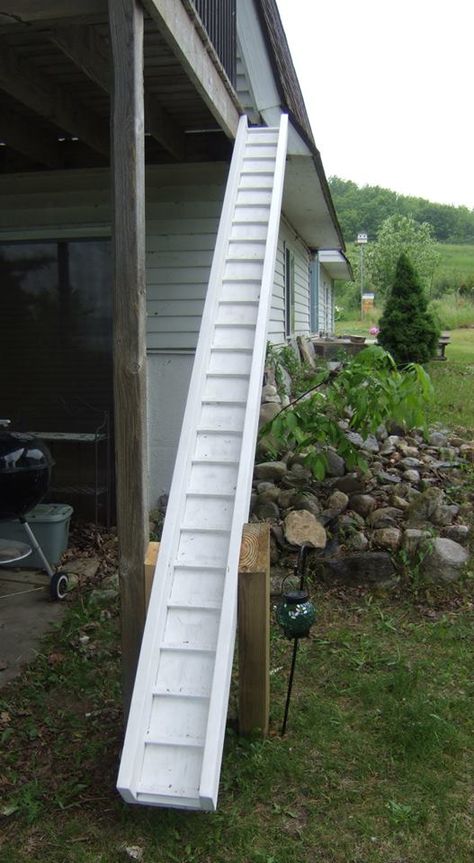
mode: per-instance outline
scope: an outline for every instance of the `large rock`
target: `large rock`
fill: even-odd
[[[350,501],[349,504],[351,509],[360,515],[365,518],[374,510],[377,505],[377,501],[373,496],[366,494],[357,494],[350,497]]]
[[[337,579],[349,584],[361,584],[368,583],[383,586],[389,586],[397,582],[396,570],[389,553],[382,551],[378,552],[356,552],[337,559],[322,559],[318,562],[323,578],[332,580]]]
[[[388,527],[382,528],[373,531],[372,537],[372,541],[375,546],[381,548],[394,552],[400,547],[402,533],[400,529],[393,527]]]
[[[409,483],[418,484],[420,481],[420,474],[418,470],[413,468],[405,470],[403,476],[404,480]]]
[[[474,442],[472,441],[468,443],[461,445],[460,449],[460,453],[461,457],[474,464]]]
[[[470,534],[470,530],[469,526],[462,524],[455,524],[444,528],[442,532],[445,537],[450,539],[462,545],[467,545],[469,538]]]
[[[312,479],[312,473],[310,469],[299,463],[294,463],[291,468],[291,470],[286,473],[282,481],[282,484],[287,487],[296,488],[302,488],[308,485]]]
[[[418,458],[413,457],[409,456],[401,459],[399,463],[402,468],[407,469],[416,469],[423,466],[423,462]]]
[[[327,474],[331,477],[343,477],[346,471],[346,465],[344,459],[340,456],[332,449],[328,449],[325,453],[327,460]]]
[[[273,403],[280,404],[280,397],[276,387],[270,384],[266,384],[262,389],[261,401],[264,403]]]
[[[353,551],[357,551],[361,552],[366,550],[369,545],[369,541],[365,535],[362,531],[358,531],[348,536],[345,540],[345,544],[347,548]]]
[[[277,502],[279,497],[280,490],[277,486],[268,484],[270,487],[264,490],[265,491],[258,492],[258,496],[257,503],[270,501]]]
[[[316,516],[319,516],[321,512],[321,507],[316,496],[309,493],[297,493],[293,495],[293,499],[291,505],[294,510],[305,510]]]
[[[410,556],[414,555],[423,544],[427,545],[430,541],[432,537],[430,531],[422,530],[414,528],[407,528],[404,532],[402,542],[403,547]]]
[[[424,491],[412,500],[409,507],[406,512],[407,520],[410,525],[415,526],[418,524],[425,524],[430,521],[435,517],[443,501],[443,491],[435,486]]]
[[[316,548],[325,548],[327,540],[326,532],[324,528],[312,513],[304,510],[290,512],[284,520],[284,531],[287,541],[292,545],[301,546],[307,543]]]
[[[396,448],[400,441],[399,436],[395,435],[389,435],[385,440],[380,451],[382,455],[389,455],[395,452]]]
[[[276,403],[266,403],[261,405],[260,409],[259,420],[259,428],[261,428],[265,425],[273,420],[277,415],[281,409],[280,405]]]
[[[263,521],[269,519],[279,519],[280,515],[279,509],[275,502],[265,500],[258,500],[254,506],[253,513],[259,519]]]
[[[461,576],[463,569],[469,558],[469,553],[459,543],[447,538],[436,538],[433,542],[433,547],[423,560],[421,568],[423,573],[428,580],[435,582],[449,582],[456,581]]]
[[[373,528],[391,527],[396,525],[398,520],[403,516],[403,511],[395,507],[382,507],[371,512],[367,519],[367,523]]]
[[[263,462],[256,465],[254,471],[254,478],[264,480],[274,480],[279,481],[287,474],[287,467],[285,463],[280,461],[276,461],[274,462]]]
[[[429,435],[428,440],[429,444],[434,447],[442,447],[447,445],[448,441],[446,435],[438,431],[432,431]]]
[[[358,477],[356,473],[351,473],[337,479],[334,483],[334,488],[344,492],[349,495],[364,492],[364,484],[360,477]]]
[[[385,471],[381,471],[377,477],[379,483],[384,484],[397,484],[401,482],[401,479],[398,473],[392,473]]]
[[[364,518],[354,511],[349,510],[341,515],[338,520],[338,525],[342,532],[347,534],[352,532],[355,530],[364,529],[365,525]]]
[[[333,516],[339,515],[346,510],[349,502],[349,497],[343,492],[339,490],[335,490],[330,496],[327,501],[326,506],[326,510],[330,511]]]
[[[378,453],[380,449],[380,445],[377,439],[374,435],[368,435],[368,437],[363,441],[362,445],[362,449],[367,452]]]
[[[439,526],[446,526],[452,524],[452,523],[459,512],[459,507],[454,504],[446,505],[448,504],[441,504],[437,509],[433,515],[432,518],[433,523]]]
[[[359,433],[351,431],[346,432],[346,436],[350,443],[354,446],[360,448],[363,446],[364,441],[362,437]]]

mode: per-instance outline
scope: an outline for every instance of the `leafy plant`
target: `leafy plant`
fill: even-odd
[[[270,433],[272,438],[278,442],[280,450],[288,449],[305,454],[305,461],[317,479],[324,479],[327,467],[327,449],[332,445],[345,460],[349,468],[358,467],[365,469],[366,463],[347,437],[345,419],[349,416],[349,427],[365,436],[375,431],[380,424],[391,419],[406,422],[408,426],[424,426],[424,407],[432,397],[432,387],[429,377],[422,367],[412,363],[402,371],[398,370],[390,354],[377,345],[372,345],[361,352],[336,374],[323,369],[315,376],[312,389],[297,398],[261,430],[263,434]]]

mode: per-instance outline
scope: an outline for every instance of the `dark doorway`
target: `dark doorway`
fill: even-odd
[[[100,511],[102,521],[106,511],[106,499],[97,500],[103,493],[105,480],[111,493],[111,470],[107,464],[113,415],[111,254],[110,241],[105,239],[0,242],[0,417],[9,418],[14,429],[50,433],[53,437],[48,441],[56,461],[53,479],[54,499],[73,503],[76,510],[91,518]],[[91,438],[102,425],[100,439]],[[54,439],[54,434],[63,434],[64,438]]]

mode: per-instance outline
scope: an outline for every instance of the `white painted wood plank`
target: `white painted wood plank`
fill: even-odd
[[[265,347],[265,333],[270,308],[286,150],[287,123],[284,119],[275,161],[275,188],[269,209],[260,205],[258,188],[244,208],[236,205],[247,141],[275,139],[275,131],[247,130],[245,118],[241,123],[223,209],[188,400],[148,616],[119,779],[120,791],[126,799],[160,805],[215,809],[235,634],[236,583],[242,524],[247,519]],[[267,238],[253,235],[250,214],[256,204],[257,220],[268,219]],[[248,236],[241,230],[236,240],[229,240],[234,225],[248,221]],[[178,321],[174,313],[183,302],[176,298],[168,321]],[[197,308],[190,300],[188,321],[192,321]],[[157,298],[155,309],[164,311]]]

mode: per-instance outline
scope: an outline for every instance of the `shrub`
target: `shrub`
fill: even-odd
[[[274,444],[274,455],[290,450],[304,454],[306,463],[317,479],[324,479],[327,466],[327,447],[332,446],[344,458],[349,468],[358,467],[365,469],[366,465],[358,450],[353,446],[346,434],[347,416],[349,428],[365,436],[375,431],[379,425],[391,419],[405,423],[408,427],[425,426],[425,409],[431,400],[433,392],[430,378],[421,366],[410,364],[402,371],[398,370],[391,356],[378,345],[371,345],[353,358],[338,372],[321,371],[315,375],[312,389],[296,399],[278,414],[274,420],[261,429],[261,435],[270,433]]]
[[[398,260],[394,281],[382,316],[379,321],[380,331],[378,341],[394,358],[400,366],[412,362],[425,363],[435,355],[439,336],[439,328],[432,314],[428,311],[426,298],[417,274],[406,255],[402,253]]]

